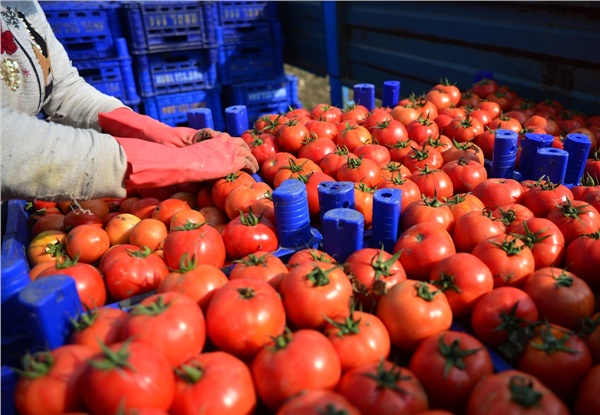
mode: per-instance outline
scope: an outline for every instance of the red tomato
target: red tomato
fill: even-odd
[[[451,178],[454,193],[465,193],[472,192],[473,190],[478,184],[487,179],[487,172],[484,166],[477,161],[460,158],[458,160],[454,160],[444,164],[441,169]]]
[[[208,225],[192,224],[187,224],[182,229],[176,228],[171,230],[165,239],[163,245],[163,249],[165,262],[170,269],[179,269],[180,261],[185,252],[191,257],[195,258],[198,264],[206,264],[213,265],[221,269],[224,265],[226,256],[225,245],[222,237],[216,229]]]
[[[456,253],[438,262],[433,268],[430,274],[429,282],[439,288],[445,295],[452,310],[452,314],[454,318],[458,318],[469,317],[473,309],[481,297],[493,290],[493,278],[491,272],[485,263],[470,253]]]
[[[277,189],[286,179],[296,179],[301,177],[299,176],[307,176],[314,172],[322,172],[322,169],[314,162],[308,159],[299,158],[295,160],[290,160],[288,165],[280,168],[275,175],[273,181],[273,187]]]
[[[355,148],[354,153],[361,158],[369,159],[373,161],[379,165],[385,164],[391,161],[391,157],[388,148],[382,145],[374,143],[366,143]]]
[[[29,236],[32,238],[44,231],[51,230],[55,230],[62,231],[64,228],[64,223],[65,215],[59,213],[57,214],[47,214],[38,218],[33,224],[30,228]]]
[[[346,122],[345,126],[339,133],[336,139],[336,144],[341,147],[344,146],[348,149],[349,152],[354,152],[355,148],[366,143],[371,140],[371,134],[368,129],[360,125],[352,125]]]
[[[336,149],[336,144],[334,140],[327,138],[320,138],[313,140],[306,143],[298,150],[298,158],[305,158],[310,160],[317,164],[320,164],[324,157],[329,154],[334,153]]]
[[[468,398],[476,384],[482,379],[493,374],[494,370],[489,353],[482,343],[472,335],[463,332],[451,331],[445,331],[440,334],[427,337],[420,344],[410,358],[409,368],[421,382],[428,396],[429,403],[432,407],[446,409],[459,414],[464,412]]]
[[[149,296],[132,308],[122,328],[122,340],[131,339],[135,342],[142,343],[149,345],[166,357],[172,366],[178,366],[188,359],[202,351],[206,340],[206,329],[204,315],[195,300],[179,292],[166,292]]]
[[[286,152],[280,152],[271,156],[264,161],[261,166],[260,171],[260,175],[264,181],[268,184],[272,186],[275,175],[280,168],[290,164],[290,159],[296,162],[297,158],[293,154]]]
[[[78,320],[73,323],[74,329],[70,336],[70,343],[83,345],[97,352],[101,352],[101,344],[110,345],[120,340],[122,325],[128,317],[128,313],[119,308],[107,307],[102,307],[92,310],[79,316]]]
[[[100,259],[110,246],[110,241],[108,233],[104,229],[96,227],[95,225],[79,225],[71,230],[66,236],[64,240],[64,246],[67,254],[72,258],[77,258],[81,262],[90,264],[94,263]]]
[[[288,321],[296,327],[303,328],[321,329],[326,324],[326,318],[344,317],[348,315],[350,302],[353,292],[352,285],[347,275],[340,266],[331,263],[321,262],[306,262],[292,267],[287,275],[283,280],[280,287],[280,292]]]
[[[339,132],[337,127],[335,123],[317,119],[309,120],[305,125],[309,132],[311,136],[317,139],[328,139],[331,141],[335,140]]]
[[[484,132],[484,126],[479,119],[469,116],[463,119],[456,118],[443,130],[444,134],[453,140],[462,143],[474,140],[479,135]],[[493,124],[493,120],[492,122],[489,124]]]
[[[421,199],[420,190],[416,183],[408,178],[403,178],[401,172],[393,173],[390,179],[385,179],[379,184],[378,189],[390,188],[394,188],[398,189],[402,191],[402,209],[404,209],[412,203]]]
[[[337,174],[342,165],[346,163],[348,157],[358,157],[354,154],[349,152],[347,148],[343,146],[337,146],[334,152],[327,155],[323,158],[319,164],[319,167],[322,169],[323,173],[330,175],[332,177],[337,178]]]
[[[544,180],[540,179],[530,190],[523,195],[522,204],[529,208],[537,217],[545,217],[549,214],[550,210],[558,204],[567,201],[567,199],[572,200],[574,199],[573,194],[569,188],[561,184],[555,184],[548,180]]]
[[[391,180],[396,173],[401,178],[407,178],[411,174],[410,170],[399,162],[391,161],[383,165],[380,165],[380,173],[383,181],[387,180]]]
[[[447,203],[454,217],[455,221],[465,214],[472,211],[482,211],[484,207],[483,203],[475,196],[471,193],[458,193],[446,199],[446,203]]]
[[[523,328],[528,324],[538,320],[538,313],[535,304],[530,296],[520,289],[513,287],[499,287],[484,295],[476,304],[471,315],[471,326],[476,337],[485,344],[494,348],[498,348],[508,340],[508,334],[519,328]]]
[[[420,116],[415,120],[411,121],[407,126],[407,134],[409,138],[415,141],[417,145],[421,145],[425,141],[431,137],[438,137],[440,133],[438,126],[432,121],[435,117],[430,119],[426,117]]]
[[[493,218],[489,210],[485,209],[481,211],[475,211],[469,212],[460,217],[455,223],[452,231],[452,235],[457,252],[472,252],[476,245],[485,240],[491,237],[505,234],[505,226],[500,220]]]
[[[364,414],[415,414],[428,409],[428,399],[425,391],[419,379],[408,369],[386,360],[375,363],[366,363],[344,374],[336,390],[344,396]]]
[[[303,390],[324,389],[332,390],[337,386],[341,376],[341,367],[340,360],[335,349],[326,336],[317,331],[309,329],[302,329],[292,333],[288,331],[274,338],[260,351],[251,364],[251,370],[258,395],[268,408],[274,411],[281,407],[287,399]]]
[[[120,213],[108,221],[104,229],[109,237],[110,245],[112,246],[120,244],[126,244],[130,242],[129,237],[133,228],[142,220],[136,215],[125,213]],[[148,214],[143,219],[149,219]]]
[[[600,365],[597,364],[589,371],[580,384],[579,390],[576,397],[574,407],[575,405],[575,415],[584,415],[600,413]]]
[[[320,214],[319,195],[319,184],[327,181],[332,182],[336,182],[335,178],[327,174],[320,172],[312,172],[308,177],[305,183],[306,185],[309,213],[311,216],[315,217]],[[303,179],[300,180],[304,181]]]
[[[276,251],[279,247],[279,243],[274,225],[269,220],[264,217],[257,217],[251,210],[246,214],[241,213],[238,217],[230,221],[224,228],[222,233],[222,237],[228,257],[234,259],[239,259],[258,251],[264,251],[271,252]]]
[[[455,221],[449,206],[445,204],[436,197],[424,197],[419,200],[414,201],[404,208],[401,215],[401,229],[405,230],[420,223],[427,222],[435,223],[443,227],[446,231],[451,232],[454,226]]]
[[[168,228],[163,222],[157,219],[149,218],[141,220],[135,224],[129,233],[128,242],[139,247],[147,246],[150,250],[155,251],[162,248],[162,244],[168,233]],[[194,212],[199,215],[199,212],[191,209],[187,209],[180,212]],[[171,218],[170,224],[174,223],[173,218],[182,216],[175,213]]]
[[[600,268],[600,228],[594,232],[581,236],[575,239],[567,246],[564,259],[564,263],[568,270],[582,279],[597,293],[600,288],[600,276],[598,272]]]
[[[454,160],[458,160],[462,158],[468,160],[476,161],[483,165],[485,160],[485,155],[481,147],[473,141],[469,141],[461,143],[454,140],[451,147],[443,153],[443,157],[444,163],[449,163]]]
[[[231,220],[237,218],[242,213],[248,213],[253,203],[262,198],[267,194],[272,193],[272,188],[267,184],[263,182],[254,182],[252,183],[242,184],[232,189],[225,198],[225,202],[224,209],[228,218]]]
[[[252,154],[256,159],[260,167],[268,158],[277,153],[281,151],[277,138],[273,135],[268,133],[263,133],[258,136],[255,136],[253,140],[249,144]]]
[[[23,375],[18,378],[14,392],[14,402],[16,410],[22,415],[39,415],[43,414],[58,415],[68,412],[82,411],[84,407],[82,399],[77,390],[77,384],[81,376],[86,361],[96,354],[94,350],[82,345],[63,345],[52,351],[39,352],[25,357],[23,367]]]
[[[354,197],[355,209],[363,215],[364,221],[364,229],[370,229],[372,225],[373,217],[373,196],[376,189],[375,187],[369,187],[364,183],[359,181],[354,183]]]
[[[414,140],[410,139],[406,139],[402,140],[398,140],[389,148],[390,156],[391,161],[402,162],[404,158],[413,147],[418,147],[418,144]]]
[[[397,141],[404,141],[409,137],[405,126],[401,122],[394,119],[390,120],[389,119],[375,125],[372,129],[371,133],[376,142],[390,149]]]
[[[281,150],[295,154],[302,146],[308,137],[310,133],[307,127],[300,123],[295,118],[287,122],[280,127],[277,133],[277,142]]]
[[[165,224],[165,227],[169,225],[172,216],[179,211],[184,210],[191,210],[191,207],[185,201],[178,199],[172,198],[163,200],[156,205],[152,214],[152,218],[159,220]]]
[[[321,389],[308,390],[292,397],[283,404],[278,410],[276,415],[318,415],[332,412],[337,414],[352,415],[361,415],[361,413],[355,406],[351,404],[349,400],[342,395],[333,391]]]
[[[413,172],[409,178],[418,186],[422,194],[428,197],[436,197],[440,199],[451,197],[454,193],[452,182],[448,174],[442,170],[430,169],[426,166],[424,169]]]
[[[175,392],[175,380],[171,365],[164,355],[148,344],[137,342],[121,342],[109,346],[107,351],[101,352],[88,361],[81,376],[79,390],[86,406],[93,414],[110,414],[130,408],[152,408],[168,410],[173,401]]]
[[[488,376],[480,381],[474,388],[468,401],[466,415],[486,415],[493,414],[530,415],[568,415],[569,411],[563,402],[549,389],[535,377],[519,370],[509,370]]]
[[[336,177],[338,181],[361,182],[370,187],[376,187],[381,181],[381,177],[379,165],[372,160],[358,157],[360,158],[348,158],[346,163],[342,164],[338,172]]]
[[[284,307],[277,292],[268,282],[252,279],[237,279],[231,281],[216,291],[211,300],[206,315],[208,336],[212,344],[220,350],[227,352],[243,360],[251,359],[257,355],[268,342],[272,338],[282,333],[285,328],[286,318]]]
[[[423,222],[412,226],[404,231],[400,236],[395,244],[393,251],[396,253],[401,252],[399,259],[409,279],[427,281],[432,269],[439,261],[456,253],[455,246],[449,233],[441,226],[432,222]]]
[[[310,248],[305,248],[297,251],[293,253],[287,261],[288,270],[302,263],[315,261],[320,262],[331,263],[335,263],[337,262],[332,256],[325,252],[318,249]]]
[[[262,251],[258,251],[238,260],[234,261],[234,266],[229,275],[229,280],[244,279],[253,279],[267,282],[278,291],[282,280],[288,273],[288,268],[282,260],[270,252]]]
[[[141,219],[147,218],[151,218],[155,208],[160,202],[162,199],[157,198],[153,197],[146,197],[141,199],[140,199],[131,205],[129,212],[122,211],[121,213],[129,213]]]
[[[421,341],[427,337],[449,329],[452,322],[452,312],[449,304],[444,294],[433,285],[425,282],[408,279],[399,282],[388,290],[380,299],[377,307],[376,314],[382,321],[388,330],[393,345],[401,351],[406,352],[413,352]],[[397,318],[400,314],[404,318]]]
[[[522,221],[511,229],[511,233],[517,236],[524,242],[526,246],[530,248],[534,258],[535,266],[535,270],[547,267],[561,265],[565,250],[565,243],[564,238],[558,227],[548,219],[537,217]]]
[[[437,169],[441,168],[443,161],[442,154],[434,148],[427,148],[426,141],[425,141],[420,149],[416,147],[411,148],[402,161],[402,164],[406,166],[411,172],[424,169],[428,167],[431,169]]]
[[[230,174],[223,178],[216,180],[211,187],[211,194],[214,205],[221,210],[225,211],[225,203],[227,195],[236,187],[245,184],[252,184],[257,181],[249,174],[243,171],[239,171]]]
[[[534,214],[530,209],[519,203],[515,203],[502,207],[498,206],[491,211],[493,217],[501,221],[506,227],[506,233],[512,233],[516,227],[524,222],[534,218]]]
[[[345,122],[347,121],[353,124],[359,123],[366,119],[369,114],[369,110],[365,106],[355,103],[342,110],[342,114],[340,118],[340,122]]]
[[[548,219],[558,226],[564,237],[566,246],[579,236],[591,233],[600,229],[600,213],[594,207],[583,201],[571,200],[568,199],[564,202],[559,203],[551,209],[547,216]]]
[[[281,114],[265,114],[257,120],[254,124],[254,129],[261,133],[267,132],[276,135],[283,124],[290,120],[285,116]]]
[[[63,225],[64,227],[63,231],[68,232],[72,229],[78,226],[83,225],[87,225],[102,228],[102,217],[93,211],[80,208],[70,210],[67,214],[66,212]]]
[[[473,190],[473,194],[481,200],[485,206],[491,209],[495,209],[497,206],[504,207],[514,203],[520,203],[523,193],[523,189],[519,182],[513,179],[487,178],[487,179],[478,184]]]
[[[369,114],[360,124],[366,128],[371,132],[376,126],[382,123],[391,121],[393,118],[391,114],[391,109],[378,107],[372,110]]]
[[[473,84],[472,88],[472,92],[482,97],[485,97],[498,91],[499,86],[498,86],[497,82],[492,79],[483,79]]]
[[[419,117],[420,113],[416,106],[412,104],[398,104],[392,109],[391,114],[394,119],[400,122],[405,126],[406,126],[411,122]]]
[[[310,112],[312,117],[317,120],[322,120],[335,123],[339,123],[341,118],[342,113],[341,109],[331,105],[320,103],[315,106]]]

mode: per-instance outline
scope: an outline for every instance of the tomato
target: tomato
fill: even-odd
[[[440,133],[438,126],[432,121],[435,117],[431,119],[421,116],[415,120],[412,121],[406,126],[408,138],[414,140],[418,146],[431,137],[438,137]]]
[[[452,182],[449,176],[442,170],[434,169],[430,169],[427,165],[424,169],[413,172],[409,178],[418,186],[422,194],[428,197],[436,197],[441,199],[451,197],[454,193]]]
[[[31,240],[27,248],[27,256],[30,266],[34,266],[42,262],[55,262],[60,257],[64,256],[66,253],[64,245],[64,241],[66,237],[66,232],[54,230],[49,230],[40,233]]]
[[[471,117],[480,121],[483,126],[484,127],[491,123],[492,119],[493,121],[492,115],[489,111],[481,108],[479,108],[471,111],[469,114]]]
[[[344,127],[339,133],[336,139],[336,144],[341,147],[343,146],[347,148],[349,152],[353,152],[355,148],[366,143],[371,140],[371,134],[368,129],[358,124],[352,125],[346,122]]]
[[[421,341],[427,337],[449,329],[452,322],[452,312],[449,304],[444,294],[433,285],[425,282],[409,279],[399,282],[388,290],[386,294],[381,297],[377,306],[376,314],[382,321],[388,330],[393,345],[402,352],[413,352]],[[404,318],[397,318],[400,314]]]
[[[167,266],[161,257],[156,254],[151,252],[148,248],[140,248],[136,250],[125,250],[117,253],[108,261],[100,265],[100,271],[104,274],[106,286],[112,298],[118,301],[140,294],[151,291],[157,288],[162,280],[169,272]]]
[[[569,244],[566,249],[564,259],[564,263],[568,270],[582,279],[595,291],[600,290],[600,276],[598,272],[600,268],[600,228],[594,232],[578,237]]]
[[[331,141],[335,140],[339,132],[335,123],[330,122],[322,120],[315,119],[308,121],[305,125],[309,132],[311,136],[317,139],[328,139]]]
[[[176,369],[175,394],[169,413],[173,415],[189,415],[201,413],[205,415],[248,415],[254,413],[257,404],[256,393],[249,368],[245,363],[228,353],[220,351],[214,351],[200,354],[193,357]]]
[[[493,414],[530,415],[568,415],[569,411],[563,402],[556,395],[534,376],[518,370],[509,370],[491,375],[483,379],[474,387],[467,403],[466,415],[486,415]]]
[[[222,269],[224,265],[226,257],[225,245],[222,237],[216,229],[210,226],[190,223],[181,228],[172,229],[164,240],[163,247],[165,263],[169,268],[176,269],[179,267],[181,259],[184,253],[187,253],[190,257],[194,257],[198,264],[210,264]]]
[[[583,339],[564,328],[546,322],[535,329],[535,335],[527,344],[516,364],[516,369],[526,372],[537,378],[565,402],[570,403],[575,397],[580,383],[592,367],[591,355]]]
[[[259,199],[254,201],[250,207],[254,213],[260,217],[261,216],[272,222],[276,227],[275,206],[271,192],[267,192]]]
[[[297,152],[298,158],[305,158],[310,160],[317,164],[320,164],[324,157],[329,154],[335,152],[336,148],[336,143],[332,139],[326,138],[319,138],[314,140],[306,142]]]
[[[530,209],[519,203],[514,203],[503,207],[498,206],[491,211],[493,217],[501,221],[506,227],[506,233],[512,233],[514,229],[525,221],[528,221],[536,216],[532,213]]]
[[[452,311],[453,317],[458,319],[469,316],[480,298],[493,290],[493,278],[491,272],[485,263],[470,253],[456,253],[438,262],[431,271],[429,278],[429,282],[438,288],[444,293]]]
[[[460,143],[471,141],[480,134],[484,132],[484,126],[479,119],[469,116],[463,119],[457,118],[450,122],[443,132],[447,137]]]
[[[71,343],[85,346],[97,352],[101,352],[101,344],[110,345],[120,341],[122,325],[129,316],[127,312],[119,308],[107,307],[101,307],[89,311],[79,316],[78,320],[73,322],[73,330],[70,336]]]
[[[39,352],[32,355],[25,355],[23,363],[23,375],[18,378],[14,391],[14,405],[19,414],[26,415],[60,415],[66,412],[75,411],[82,411],[84,407],[81,397],[77,391],[77,383],[81,376],[85,361],[95,354],[94,350],[82,345],[63,345],[52,351]]]
[[[289,164],[280,168],[275,175],[273,181],[273,187],[276,188],[280,186],[285,180],[299,178],[299,176],[307,176],[311,173],[316,172],[322,172],[322,170],[317,164],[310,160],[306,159],[299,158],[295,160],[289,160]]]
[[[373,196],[376,189],[375,187],[370,187],[361,181],[354,183],[354,209],[361,213],[363,215],[364,221],[363,225],[365,229],[370,229],[372,225],[373,217]]]
[[[320,103],[315,106],[310,112],[312,117],[317,120],[322,120],[335,123],[339,123],[341,119],[342,111],[341,109],[331,105]]]
[[[284,115],[288,118],[299,118],[310,117],[310,111],[305,108],[295,108],[297,109],[292,109]]]
[[[164,200],[157,204],[152,213],[152,218],[159,220],[165,224],[165,227],[169,225],[172,216],[179,211],[184,210],[191,210],[190,205],[183,200],[173,198],[169,198]]]
[[[471,90],[462,91],[458,106],[464,106],[468,105],[473,106],[477,106],[481,100],[482,98]]]
[[[487,172],[483,165],[476,161],[459,158],[458,160],[454,160],[444,164],[441,169],[451,178],[453,186],[453,191],[456,193],[465,193],[472,192],[473,190],[478,184],[487,179]]]
[[[519,182],[513,179],[491,178],[486,179],[473,188],[473,194],[481,200],[485,206],[491,209],[495,209],[498,206],[503,207],[515,203],[520,203],[524,191]]]
[[[427,92],[425,96],[426,99],[434,104],[438,111],[449,108],[453,105],[452,98],[444,91],[440,88],[434,88]]]
[[[185,221],[185,223],[178,225],[180,226],[170,228],[170,230],[177,230],[174,228],[185,228],[186,226],[191,227],[189,226],[196,225],[201,226],[206,224],[212,227],[216,227],[228,223],[228,218],[225,212],[219,209],[215,206],[207,206],[200,209],[199,212],[205,218],[202,221],[198,220]]]
[[[538,320],[538,314],[537,309],[533,300],[529,295],[522,290],[514,287],[499,287],[482,296],[480,300],[476,303],[471,315],[471,326],[476,337],[485,344],[494,348],[497,348],[507,342],[509,335],[513,333],[517,330],[525,328],[528,324]]]
[[[394,107],[391,112],[392,117],[397,121],[401,122],[405,127],[411,122],[419,117],[420,113],[416,106],[412,104],[399,104]]]
[[[485,156],[483,150],[473,141],[469,141],[460,143],[454,140],[451,147],[443,153],[443,159],[444,165],[454,160],[458,160],[462,158],[468,160],[476,161],[483,166],[485,160],[484,157]]]
[[[341,365],[340,360],[335,349],[326,336],[316,330],[302,329],[295,332],[286,331],[271,340],[257,355],[252,362],[250,367],[258,395],[268,408],[275,411],[289,398],[304,390],[323,389],[333,390],[337,385],[341,376]]]
[[[331,263],[335,263],[337,262],[332,256],[325,252],[318,249],[312,248],[305,248],[296,251],[291,255],[287,262],[288,270],[302,263],[315,261],[320,262]]]
[[[426,391],[431,407],[447,409],[456,413],[464,413],[467,401],[475,385],[482,379],[494,373],[491,357],[481,342],[471,335],[463,332],[453,331],[445,331],[439,334],[429,336],[421,342],[411,357],[408,367],[420,381]]]
[[[498,91],[499,86],[497,82],[492,79],[483,79],[473,84],[472,88],[472,92],[476,94],[481,97],[485,97]]]
[[[405,230],[420,223],[427,222],[435,223],[443,227],[446,231],[451,232],[454,226],[455,221],[449,206],[445,204],[435,197],[424,197],[411,203],[402,210],[400,221],[401,229]]]
[[[267,133],[263,133],[257,136],[254,136],[253,140],[249,144],[252,154],[256,159],[259,166],[263,164],[269,157],[276,153],[281,151],[281,148],[275,136],[271,134]]]
[[[432,222],[423,222],[412,226],[404,231],[400,236],[396,242],[393,249],[394,253],[401,252],[399,259],[409,279],[424,281],[428,279],[431,271],[437,262],[456,253],[455,246],[449,233],[441,226]]]
[[[598,413],[600,412],[600,365],[596,365],[589,371],[580,384],[579,390],[576,397],[574,406],[575,408],[575,415],[582,415]]]
[[[398,141],[404,141],[409,137],[405,126],[401,122],[394,119],[387,119],[382,122],[377,124],[372,128],[371,133],[374,140],[381,145],[390,148]]]
[[[30,228],[29,236],[32,238],[44,231],[51,230],[55,230],[62,231],[64,228],[64,223],[65,215],[61,214],[48,214],[39,217],[33,224]]]
[[[297,119],[292,119],[281,126],[277,133],[277,142],[281,150],[295,154],[300,149],[310,133],[308,129],[305,125],[299,123]]]
[[[231,190],[226,197],[224,207],[226,214],[229,219],[237,218],[242,213],[248,213],[253,203],[258,200],[264,197],[265,194],[272,192],[272,188],[267,184],[263,182],[255,182],[251,183],[241,184]]]
[[[414,147],[408,152],[402,161],[402,164],[406,166],[411,172],[424,169],[426,166],[432,169],[438,169],[442,166],[443,162],[442,154],[434,148],[427,148],[426,142],[423,142],[421,149]]]
[[[355,406],[351,404],[349,400],[342,395],[333,391],[321,389],[302,391],[300,394],[293,396],[280,407],[276,415],[318,415],[327,413],[331,413],[349,415],[361,415],[361,413]]]
[[[129,237],[134,226],[142,220],[137,215],[126,213],[120,213],[109,220],[104,229],[109,238],[110,246],[129,243]],[[144,219],[149,219],[148,215],[144,215]]]
[[[600,228],[600,213],[594,207],[583,201],[573,200],[568,199],[564,202],[559,203],[551,209],[547,216],[548,219],[558,226],[564,237],[566,246],[579,236],[594,232]]]
[[[594,294],[588,285],[580,278],[571,272],[559,268],[545,267],[537,270],[528,276],[523,286],[523,290],[532,298],[536,305],[541,320],[547,319],[551,323],[570,329],[577,329],[585,317],[589,317],[593,314],[595,305]]]
[[[573,194],[569,188],[561,184],[555,184],[548,180],[540,179],[530,190],[523,195],[522,204],[529,208],[537,217],[546,217],[552,208],[558,204],[566,201],[567,199],[572,200],[574,199]]]
[[[511,229],[511,232],[517,236],[531,249],[534,259],[536,270],[541,268],[561,265],[565,251],[565,243],[564,238],[558,227],[548,219],[535,217],[521,222]]]
[[[290,163],[290,159],[295,161],[297,160],[296,156],[288,152],[280,152],[273,155],[268,158],[263,162],[259,171],[261,177],[264,181],[272,186],[275,175],[280,168]]]
[[[192,192],[187,192],[179,191],[173,194],[168,198],[170,199],[174,199],[183,201],[192,209],[198,209],[197,200],[197,194],[199,190],[198,191]]]
[[[392,173],[392,177],[388,179],[383,179],[381,183],[378,185],[378,189],[393,188],[398,189],[402,191],[402,205],[401,209],[404,209],[412,203],[421,199],[420,190],[416,183],[408,178],[403,178],[401,172]]]
[[[454,217],[455,221],[465,214],[472,211],[482,211],[484,207],[483,203],[476,197],[471,193],[456,193],[456,194],[445,200],[450,209]]]
[[[336,390],[344,396],[364,414],[415,414],[428,409],[428,399],[425,391],[419,379],[407,368],[398,366],[394,363],[382,360],[376,363],[366,363],[344,374]]]
[[[36,222],[41,218],[47,216],[55,215],[59,215],[63,217],[63,221],[65,216],[62,211],[55,207],[51,207],[39,209],[32,211],[28,210],[26,205],[26,212],[29,213],[27,220],[27,228],[31,231]],[[61,230],[63,229],[58,229]]]
[[[86,263],[78,262],[77,257],[72,260],[66,258],[60,259],[53,263],[55,266],[47,268],[38,274],[37,278],[41,278],[58,274],[71,276],[74,279],[78,295],[84,308],[89,309],[100,307],[105,305],[107,297],[105,285],[102,275],[98,269],[91,265]]]
[[[399,140],[394,143],[392,147],[389,148],[390,156],[391,161],[402,162],[404,158],[409,152],[414,147],[418,147],[418,144],[414,140],[410,139],[406,139],[404,140]]]
[[[211,194],[214,205],[218,208],[223,211],[225,210],[225,202],[227,196],[234,188],[243,184],[252,184],[257,181],[249,174],[243,171],[239,171],[230,174],[223,178],[216,180],[211,187]]]
[[[337,146],[334,152],[327,155],[320,161],[319,166],[322,169],[323,173],[330,175],[332,177],[337,178],[337,174],[341,166],[346,163],[348,157],[358,157],[354,154],[349,152],[347,148],[343,146]]]
[[[380,165],[380,173],[383,181],[387,180],[391,180],[395,174],[398,174],[400,178],[407,178],[411,173],[406,166],[399,162],[391,161],[385,164]]]
[[[282,260],[271,252],[263,251],[258,251],[238,260],[234,261],[234,266],[229,275],[229,280],[244,279],[253,279],[270,283],[278,292],[282,279],[288,274],[288,268]]]
[[[130,208],[130,212],[121,212],[124,213],[129,213],[141,219],[147,218],[151,218],[155,208],[160,202],[162,200],[154,197],[146,197],[139,200],[132,204]]]
[[[359,104],[354,103],[348,106],[342,110],[342,114],[340,118],[340,122],[345,122],[347,121],[353,124],[359,123],[366,119],[369,114],[369,110],[364,106]]]
[[[338,181],[361,182],[370,187],[375,187],[380,183],[381,179],[380,169],[377,163],[372,160],[358,157],[359,158],[348,158],[346,163],[342,164],[338,172],[336,177]]]
[[[306,262],[292,267],[281,283],[280,292],[288,321],[296,328],[305,328],[320,329],[326,324],[326,318],[344,317],[348,315],[350,302],[353,292],[352,284],[341,266],[335,264],[323,262]]]
[[[452,235],[457,252],[472,252],[476,245],[485,240],[491,237],[505,234],[505,225],[499,220],[493,217],[489,210],[485,209],[481,211],[475,211],[469,212],[460,217],[455,223],[452,231]]]
[[[287,117],[281,114],[265,114],[257,120],[254,124],[254,129],[260,133],[268,132],[276,136],[282,125],[289,121]]]
[[[344,269],[352,281],[355,292],[355,300],[362,305],[363,310],[368,310],[374,307],[380,297],[390,288],[398,282],[406,279],[406,274],[401,264],[398,260],[400,252],[393,255],[381,249],[371,248],[362,248],[352,253],[346,260],[344,264]]]
[[[379,165],[386,164],[391,160],[389,151],[387,147],[374,143],[368,142],[355,148],[354,153],[361,158],[369,159],[375,162]]]
[[[129,233],[128,242],[139,247],[147,246],[150,250],[155,251],[162,248],[162,244],[168,233],[168,228],[163,222],[157,219],[149,218],[141,220],[132,227]],[[187,209],[184,211],[197,212],[191,209]],[[173,223],[172,219],[169,223]]]
[[[369,130],[369,133],[380,124],[393,120],[391,112],[388,108],[376,107],[369,114],[360,124]]]
[[[496,130],[491,130],[486,126],[484,132],[475,137],[473,141],[481,150],[485,158],[486,159],[491,161],[493,158],[493,151],[494,147]]]
[[[236,218],[230,221],[224,228],[222,233],[222,237],[226,252],[229,258],[235,259],[239,259],[249,254],[259,251],[273,252],[279,248],[279,242],[274,225],[264,217],[257,217],[251,210],[246,214],[242,213]]]
[[[94,414],[111,414],[119,411],[138,407],[168,410],[174,398],[175,390],[175,380],[171,365],[164,355],[148,344],[137,342],[120,342],[109,346],[107,350],[96,355],[84,366],[80,381],[79,390],[87,408]]]

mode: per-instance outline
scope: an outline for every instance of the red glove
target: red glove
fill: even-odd
[[[240,138],[233,138],[226,134],[220,134],[219,136],[181,148],[168,147],[164,145],[132,138],[115,137],[126,153],[128,164],[128,169],[125,183],[127,188],[149,188],[160,187],[189,182],[197,182],[221,178],[239,170],[245,169],[255,173],[259,167],[257,162],[246,143]]]
[[[127,108],[119,108],[107,113],[98,113],[99,124],[104,132],[114,136],[135,138],[165,145],[171,147],[184,147],[200,141],[213,135],[214,131],[209,129],[197,130],[186,127],[172,127],[167,125],[148,116],[139,114]]]

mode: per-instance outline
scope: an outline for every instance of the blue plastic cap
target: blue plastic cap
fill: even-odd
[[[496,129],[494,144],[493,155],[491,167],[491,177],[498,178],[511,178],[514,171],[518,146],[518,134],[515,132],[510,130]]]
[[[519,163],[519,170],[524,180],[529,180],[531,179],[536,180],[533,176],[533,171],[538,148],[546,148],[551,146],[554,139],[552,135],[546,134],[526,133],[521,143],[521,151]]]
[[[354,102],[358,105],[362,105],[371,111],[375,108],[375,86],[372,84],[355,84],[354,87]]]
[[[347,181],[340,182],[328,181],[323,181],[318,186],[318,195],[321,223],[323,220],[323,215],[329,210],[337,208],[349,208],[354,209],[355,205],[354,183]]]
[[[565,175],[565,183],[577,185],[579,183],[584,171],[586,162],[591,146],[591,142],[587,136],[583,134],[572,133],[567,135],[563,143],[564,150],[568,152],[569,158]]]
[[[249,123],[247,109],[246,105],[238,105],[236,106],[231,106],[225,109],[226,118],[227,130],[230,135],[234,137],[240,137],[243,133],[249,129]]]
[[[565,179],[565,174],[569,157],[569,153],[563,150],[551,147],[547,147],[538,149],[533,171],[533,180],[539,180],[543,175],[545,179],[557,184],[562,184]]]
[[[72,277],[64,275],[54,275],[35,280],[22,290],[19,295],[19,301],[27,316],[26,321],[27,327],[30,333],[32,342],[30,351],[34,352],[56,348],[66,343],[72,330],[71,319],[75,319],[84,311],[77,291],[75,281]]]
[[[363,214],[354,209],[338,208],[327,211],[323,218],[323,250],[334,257],[338,262],[342,263],[354,252],[363,248],[364,230],[364,218]]]
[[[484,79],[494,80],[494,76],[493,72],[485,70],[479,70],[475,72],[474,77],[474,83],[476,83]]]
[[[382,107],[387,108],[385,107],[394,108],[398,104],[399,100],[400,92],[400,88],[401,84],[400,81],[393,81],[385,81],[383,85],[382,98]]]
[[[189,127],[197,130],[201,129],[206,128],[214,129],[214,124],[212,115],[212,111],[208,108],[195,108],[187,112],[188,125]]]
[[[306,247],[311,238],[310,218],[307,193],[305,184],[299,180],[293,179],[287,179],[280,184],[272,193],[272,198],[274,203],[275,217],[278,236],[280,247],[289,248],[295,248]]]
[[[398,237],[399,228],[402,203],[402,190],[393,188],[379,189],[375,191],[373,198],[373,215],[371,232],[371,236],[369,243],[369,247],[379,248],[382,244],[385,251],[392,253],[393,249]]]

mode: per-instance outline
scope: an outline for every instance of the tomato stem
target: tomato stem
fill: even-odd
[[[46,376],[54,364],[54,359],[52,355],[49,351],[44,351],[33,354],[26,354],[23,358],[23,370],[15,368],[12,369],[20,376],[30,379],[34,379]]]
[[[444,335],[440,335],[438,342],[438,352],[445,358],[444,371],[444,378],[446,378],[453,367],[457,368],[464,371],[466,367],[464,358],[479,352],[482,348],[470,349],[461,349],[459,339],[454,339],[450,345],[444,342]]]
[[[533,389],[533,381],[529,381],[523,377],[518,375],[510,377],[509,384],[509,388],[511,395],[511,400],[522,406],[527,408],[537,406],[543,395],[542,393]]]

